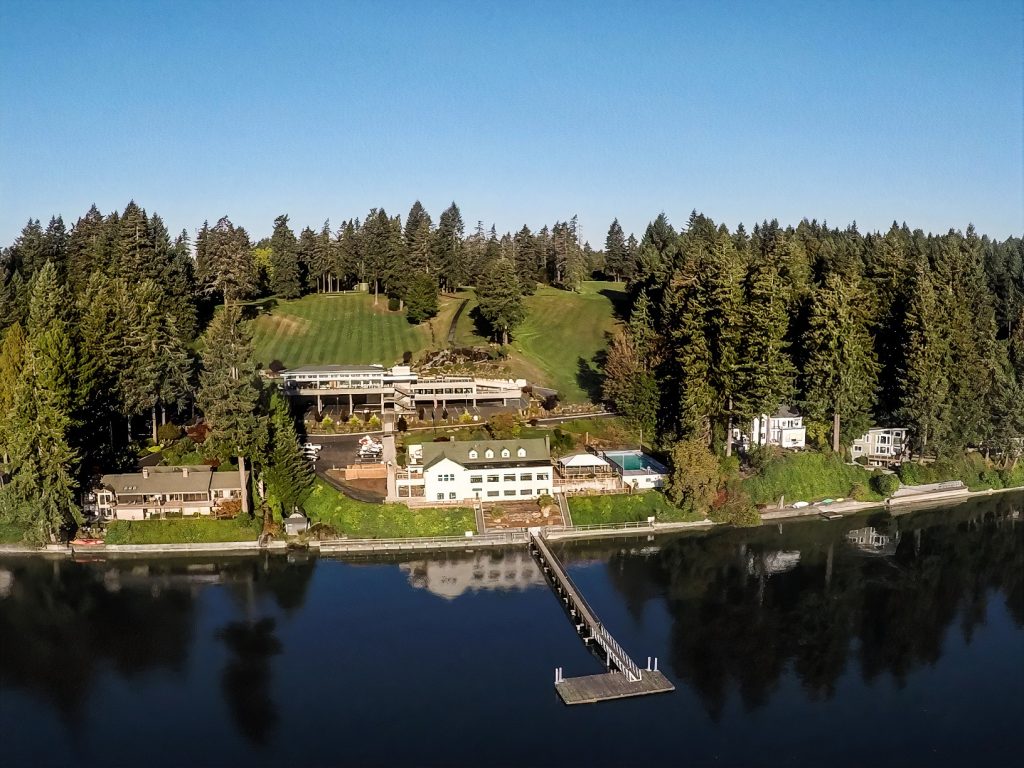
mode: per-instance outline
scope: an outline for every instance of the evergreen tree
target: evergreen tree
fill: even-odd
[[[421,272],[410,277],[406,284],[406,292],[404,298],[407,318],[410,323],[417,324],[435,316],[438,311],[438,290],[436,281],[430,275]]]
[[[119,220],[115,254],[117,275],[128,281],[147,279],[160,279],[159,269],[155,261],[152,233],[146,212],[132,200],[125,209]]]
[[[903,392],[901,414],[911,431],[913,442],[919,453],[927,452],[930,443],[942,443],[949,430],[949,385],[947,375],[948,346],[941,332],[942,319],[934,288],[923,264],[918,264],[907,314],[908,342],[902,388]]]
[[[253,359],[251,334],[242,319],[239,307],[229,305],[216,315],[205,335],[197,403],[210,430],[208,440],[223,454],[237,453],[240,473],[244,471],[246,457],[257,457],[262,455],[267,440],[265,419],[260,412],[261,379]],[[247,512],[247,500],[242,509]]]
[[[300,297],[302,284],[297,253],[297,239],[288,224],[288,215],[280,215],[275,219],[270,244],[271,252],[270,289],[273,294],[286,299],[293,299]]]
[[[466,264],[462,240],[464,233],[464,223],[458,207],[454,202],[440,216],[438,227],[434,234],[433,245],[434,262],[437,267],[440,283],[442,290],[452,291],[457,289],[466,278]]]
[[[628,279],[630,275],[626,241],[621,225],[616,217],[609,228],[605,243],[605,273],[614,280]]]
[[[874,402],[878,368],[868,328],[869,317],[864,291],[856,280],[844,280],[838,273],[830,273],[814,300],[809,332],[804,343],[810,354],[803,375],[804,403],[808,417],[819,422],[826,421],[831,414],[833,436],[832,448],[836,453],[841,449],[841,424],[847,424],[848,435],[859,436],[870,426],[870,410]]]
[[[197,239],[197,269],[199,282],[207,294],[220,294],[225,305],[242,299],[251,294],[255,284],[255,274],[249,237],[243,228],[234,226],[227,217],[223,217],[210,229],[204,228]]]
[[[22,370],[24,366],[26,341],[24,331],[19,323],[14,323],[5,330],[0,341],[0,454],[5,465],[9,462],[8,441],[10,437],[10,425],[8,421],[13,412],[15,398],[22,376]]]
[[[513,263],[506,259],[498,259],[491,269],[482,278],[477,288],[478,305],[480,314],[489,325],[495,338],[504,344],[508,343],[509,335],[525,318],[525,309],[520,288]]]
[[[264,471],[269,498],[276,500],[281,517],[286,517],[299,509],[312,491],[314,479],[314,474],[310,463],[303,453],[298,441],[298,437],[288,405],[284,397],[275,391],[270,396],[270,451]]]

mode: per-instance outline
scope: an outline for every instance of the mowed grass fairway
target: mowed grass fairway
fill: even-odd
[[[294,301],[280,301],[271,313],[258,316],[253,322],[254,343],[257,360],[265,367],[277,359],[287,367],[315,364],[366,364],[377,363],[388,365],[401,361],[404,351],[418,352],[432,345],[432,331],[443,335],[448,327],[440,328],[437,318],[433,321],[416,326],[409,324],[404,313],[387,311],[387,297],[382,297],[374,308],[372,295],[360,293],[325,295],[310,295]]]
[[[543,372],[541,383],[546,383],[559,391],[561,399],[568,402],[584,402],[591,399],[587,390],[599,388],[600,375],[593,361],[596,354],[606,349],[608,336],[619,324],[614,313],[614,302],[623,298],[625,284],[608,282],[585,282],[580,293],[572,293],[545,286],[538,287],[535,295],[526,297],[527,317],[524,323],[514,334],[512,346],[525,362]],[[534,376],[526,375],[530,380],[537,380]]]
[[[477,301],[472,289],[455,294],[441,295],[438,316],[419,326],[409,325],[403,312],[389,312],[384,296],[374,308],[371,295],[361,293],[306,296],[299,300],[278,302],[271,313],[258,315],[253,323],[256,358],[265,367],[276,360],[286,367],[320,364],[395,364],[407,350],[418,356],[426,349],[446,347],[449,325],[462,301],[469,300],[456,326],[454,346],[483,346],[490,341],[480,335],[473,318]],[[586,402],[599,387],[600,375],[593,358],[607,347],[607,336],[619,323],[615,315],[615,304],[624,299],[624,284],[609,282],[585,282],[579,294],[540,285],[534,295],[526,297],[527,319],[513,335],[508,363],[509,374],[557,389],[565,402]]]

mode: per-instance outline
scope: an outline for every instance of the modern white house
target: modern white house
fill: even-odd
[[[549,440],[545,438],[479,441],[454,441],[408,445],[407,451],[407,468],[396,475],[397,495],[402,498],[421,498],[427,502],[457,502],[478,500],[488,502],[526,500],[552,493],[553,484]]]
[[[138,473],[104,475],[85,506],[103,519],[140,520],[180,515],[188,516],[213,514],[227,501],[241,501],[244,480],[239,471],[215,472],[209,465],[193,466],[160,466],[144,468]]]
[[[733,429],[733,439],[738,442],[745,448],[764,445],[775,445],[788,449],[803,449],[806,444],[806,429],[801,415],[786,405],[781,405],[774,415],[763,414],[753,419],[749,431],[745,433],[739,429]]]
[[[315,398],[318,410],[322,410],[325,403],[346,406],[350,414],[357,408],[380,412],[387,410],[412,412],[419,408],[445,408],[450,404],[473,406],[482,403],[507,405],[522,402],[527,382],[523,379],[507,380],[462,376],[421,376],[408,366],[396,366],[386,369],[381,365],[320,365],[284,370],[277,374],[283,393],[289,396]]]
[[[872,428],[868,432],[854,441],[851,447],[852,456],[854,460],[865,457],[870,465],[879,466],[886,466],[899,463],[904,459],[907,452],[908,429],[904,428]]]

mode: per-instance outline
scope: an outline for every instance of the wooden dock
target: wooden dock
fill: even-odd
[[[622,698],[670,692],[674,690],[674,685],[659,671],[650,671],[644,670],[639,681],[631,681],[618,671],[586,676],[565,678],[554,687],[565,704],[570,705],[594,703]]]
[[[548,546],[540,529],[530,529],[528,543],[531,554],[538,563],[554,592],[562,601],[567,614],[585,643],[603,657],[608,671],[604,674],[585,676],[567,679],[562,677],[561,668],[555,670],[555,688],[565,704],[571,705],[604,701],[674,691],[674,686],[657,668],[657,659],[652,670],[648,658],[648,670],[641,669],[615,640],[601,622]]]

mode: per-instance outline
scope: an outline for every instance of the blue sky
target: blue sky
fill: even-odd
[[[470,227],[479,219],[504,231],[579,215],[585,237],[599,245],[613,216],[637,234],[661,210],[678,226],[694,208],[731,226],[776,217],[785,224],[807,217],[883,230],[894,218],[929,231],[974,224],[996,238],[1024,232],[1024,2],[709,2],[705,3],[439,2],[26,2],[2,0],[0,13],[0,244],[10,243],[28,218],[61,213],[69,225],[94,202],[106,213],[133,198],[178,231],[227,214],[257,237],[269,233],[274,216],[287,211],[296,228],[363,215],[373,205],[404,215],[418,197],[435,217],[454,199]]]

